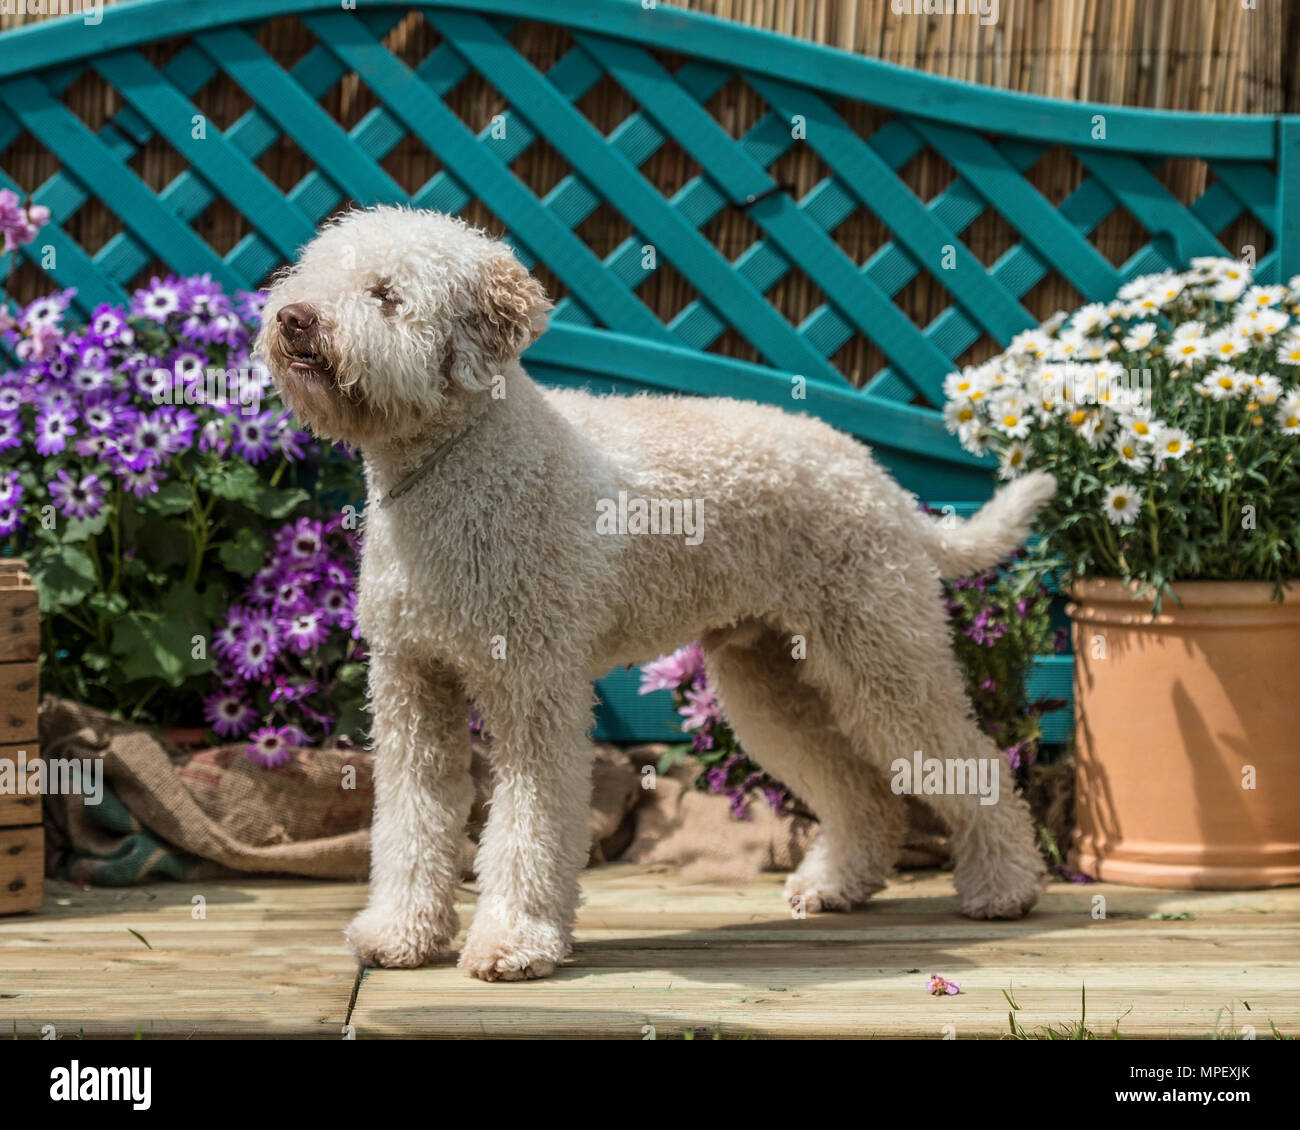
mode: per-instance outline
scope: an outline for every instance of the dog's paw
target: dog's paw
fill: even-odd
[[[566,932],[550,923],[528,917],[506,927],[492,914],[484,915],[481,907],[479,914],[485,920],[481,923],[477,915],[458,960],[459,967],[478,979],[489,981],[519,981],[550,976],[567,955],[569,948]]]
[[[786,899],[794,909],[809,913],[824,911],[847,911],[865,904],[875,892],[883,888],[884,881],[848,880],[819,868],[809,872],[797,871],[788,876],[784,889]]]
[[[964,916],[974,919],[988,920],[997,919],[1017,919],[1023,917],[1036,905],[1042,890],[1037,887],[1031,891],[1013,892],[1004,892],[980,898],[969,898],[963,897],[960,901],[960,911]]]
[[[549,957],[503,947],[489,948],[481,951],[465,949],[458,962],[459,967],[478,979],[488,981],[517,981],[542,978],[552,975],[557,963]]]
[[[990,871],[982,867],[964,868],[959,864],[954,876],[959,896],[959,909],[964,916],[975,919],[1017,919],[1027,914],[1039,900],[1046,881],[1045,871],[1036,852],[1030,859],[1003,868],[998,871]]]
[[[405,921],[371,908],[361,912],[343,932],[349,946],[363,964],[387,968],[414,968],[446,952],[449,939],[431,923]]]

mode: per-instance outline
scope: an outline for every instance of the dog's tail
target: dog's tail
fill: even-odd
[[[962,576],[988,569],[1025,542],[1033,519],[1039,508],[1052,498],[1056,490],[1056,480],[1045,472],[1032,472],[1013,481],[997,491],[992,499],[967,521],[961,521],[950,515],[937,519],[919,515],[926,533],[928,553],[944,577]]]

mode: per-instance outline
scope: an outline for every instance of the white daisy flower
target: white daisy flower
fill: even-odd
[[[1229,303],[1236,302],[1242,295],[1248,284],[1248,279],[1244,277],[1228,278],[1219,279],[1210,289],[1210,296],[1218,302]]]
[[[1188,433],[1181,429],[1170,427],[1165,427],[1160,429],[1155,441],[1154,448],[1156,456],[1162,463],[1171,459],[1175,460],[1180,459],[1191,451],[1194,446]]]
[[[1237,370],[1227,366],[1221,366],[1204,375],[1197,387],[1216,401],[1223,401],[1235,398],[1247,390],[1248,386],[1246,376]]]
[[[1136,440],[1122,431],[1117,438],[1115,448],[1120,461],[1129,468],[1138,471],[1145,471],[1149,465],[1150,459],[1149,454],[1141,448]]]
[[[1241,337],[1230,332],[1222,331],[1211,336],[1208,340],[1209,356],[1222,361],[1230,361],[1235,359],[1245,352],[1247,347],[1246,343]]]
[[[1030,450],[1025,443],[1017,441],[1008,446],[1001,455],[999,470],[999,478],[1006,480],[1014,479],[1025,471]]]
[[[1012,339],[1008,347],[1008,353],[1023,355],[1035,358],[1043,358],[1051,348],[1052,340],[1049,335],[1041,330],[1035,329],[1020,332]]]
[[[1012,439],[1023,439],[1029,435],[1031,420],[1028,403],[1018,393],[997,398],[990,406],[990,421],[993,427]]]
[[[1269,308],[1248,311],[1239,320],[1243,325],[1249,327],[1249,331],[1256,341],[1261,343],[1285,330],[1290,321],[1289,315],[1283,311]]]
[[[1144,322],[1134,326],[1123,339],[1124,349],[1131,351],[1138,351],[1147,347],[1154,339],[1158,331],[1156,324],[1151,322]]]
[[[1163,356],[1170,361],[1177,364],[1194,365],[1202,361],[1209,355],[1210,345],[1204,337],[1190,337],[1180,340],[1176,339],[1163,348]]]
[[[1073,330],[1086,335],[1096,334],[1108,328],[1110,321],[1106,304],[1098,302],[1093,302],[1082,307],[1070,318],[1070,325]]]
[[[1122,435],[1140,444],[1153,444],[1161,426],[1159,422],[1152,419],[1146,414],[1132,412],[1120,417],[1120,429]]]
[[[950,433],[958,433],[961,429],[977,427],[980,422],[974,405],[969,399],[954,399],[947,402],[943,410],[943,420],[945,425]]]
[[[1271,374],[1247,375],[1247,394],[1258,404],[1267,406],[1276,403],[1284,391],[1281,381],[1275,376]]]
[[[1185,283],[1181,277],[1175,274],[1171,274],[1164,281],[1152,287],[1148,296],[1156,301],[1160,308],[1167,308],[1179,298],[1185,289]]]
[[[1079,434],[1089,448],[1095,450],[1103,446],[1107,441],[1112,431],[1112,426],[1114,422],[1114,415],[1103,409],[1098,409],[1095,413],[1091,413],[1081,426],[1077,429]]]
[[[1142,501],[1140,493],[1131,484],[1121,483],[1107,489],[1104,504],[1104,508],[1107,519],[1113,525],[1127,525],[1135,522]]]
[[[1206,327],[1204,322],[1193,320],[1179,324],[1173,331],[1173,340],[1178,341],[1193,339],[1200,339],[1206,337]]]
[[[1276,306],[1284,300],[1286,292],[1284,287],[1273,285],[1268,286],[1256,285],[1247,290],[1241,299],[1244,307],[1255,309]]]
[[[1286,365],[1300,365],[1300,338],[1287,336],[1280,343],[1275,356],[1278,363]]]
[[[1300,391],[1293,391],[1287,395],[1278,408],[1276,417],[1279,427],[1283,434],[1292,435],[1300,435]]]

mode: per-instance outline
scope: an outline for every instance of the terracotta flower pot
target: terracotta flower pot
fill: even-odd
[[[1300,720],[1295,712],[1300,693],[1300,589],[1292,590],[1283,604],[1272,600],[1270,583],[1200,582],[1175,585],[1181,604],[1167,599],[1159,616],[1150,616],[1151,597],[1138,600],[1117,579],[1076,582],[1068,610],[1074,624],[1077,755],[1076,814],[1072,862],[1080,871],[1110,881],[1156,887],[1215,889],[1266,887],[1300,883]]]

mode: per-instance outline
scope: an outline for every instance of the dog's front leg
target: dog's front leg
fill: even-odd
[[[489,816],[475,860],[481,895],[458,964],[474,976],[491,981],[546,977],[568,955],[572,938],[572,925],[579,897],[579,876],[589,856],[590,838],[588,823],[594,751],[586,735],[590,725],[589,686],[583,676],[575,676],[559,695],[568,701],[520,704],[517,708],[489,709],[487,722],[493,738],[494,785]]]
[[[461,683],[450,670],[376,653],[370,663],[370,692],[374,712],[375,800],[371,836],[371,881],[369,903],[345,931],[350,947],[364,963],[387,967],[413,967],[447,951],[458,927],[454,899],[467,820],[472,798],[467,700]]]

